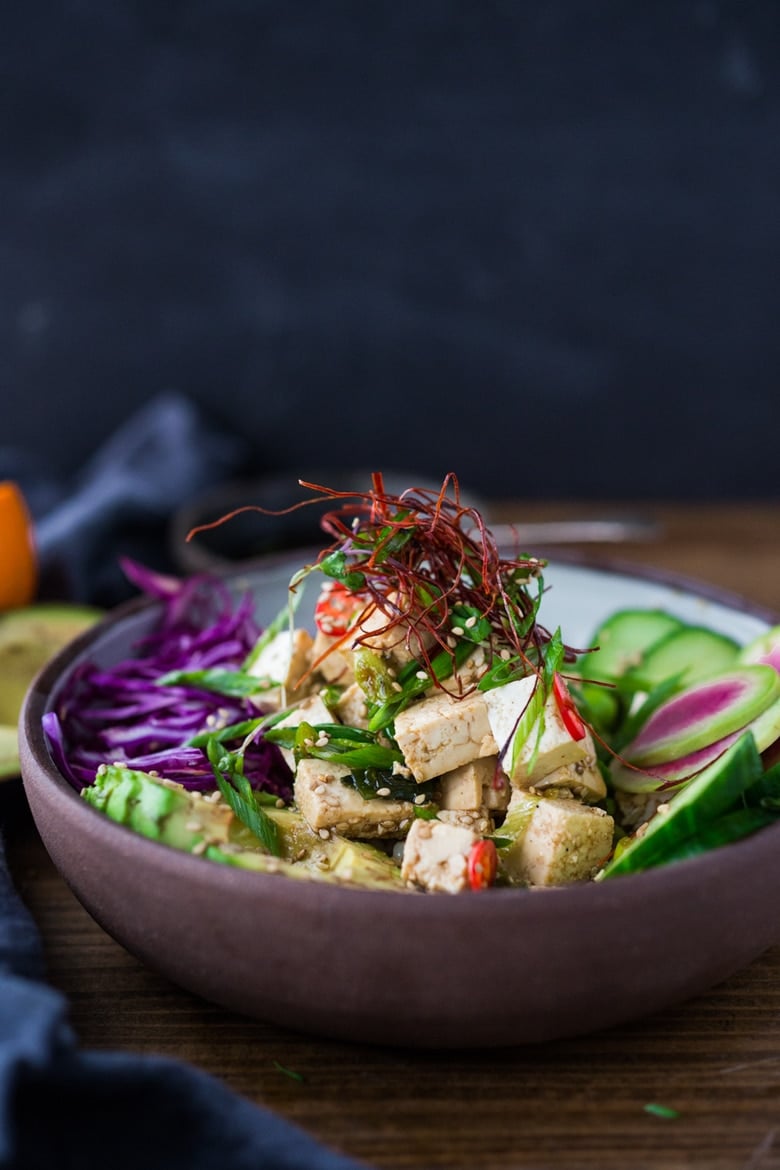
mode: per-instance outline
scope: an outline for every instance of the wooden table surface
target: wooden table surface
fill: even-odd
[[[182,1058],[215,1075],[241,1093],[301,1125],[319,1139],[378,1168],[587,1168],[605,1170],[672,1170],[693,1166],[721,1170],[776,1170],[780,1165],[780,945],[700,999],[624,1028],[550,1045],[491,1051],[424,1054],[324,1042],[236,1016],[196,999],[140,965],[88,918],[50,863],[29,816],[19,784],[4,785],[0,810],[14,877],[43,934],[52,984],[68,995],[75,1030],[86,1048],[119,1048]],[[491,518],[560,519],[603,512],[639,513],[659,519],[661,528],[654,540],[619,546],[590,546],[588,556],[612,555],[681,572],[740,593],[758,604],[780,610],[780,503],[775,505],[594,507],[555,504],[493,509]],[[651,1102],[675,1109],[674,1119],[647,1112]]]

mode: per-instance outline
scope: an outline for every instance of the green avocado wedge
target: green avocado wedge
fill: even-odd
[[[103,612],[99,609],[62,603],[44,604],[40,603],[0,613],[0,781],[19,775],[19,763],[16,745],[16,729],[24,696],[34,677],[50,658],[79,634],[102,618]]]

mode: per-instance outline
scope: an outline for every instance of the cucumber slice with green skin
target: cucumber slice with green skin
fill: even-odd
[[[656,813],[641,836],[632,838],[602,871],[601,879],[638,872],[664,863],[675,855],[685,841],[696,840],[700,833],[706,833],[714,822],[737,808],[743,797],[763,776],[763,765],[752,734],[746,732],[713,763],[689,782],[682,791],[673,798],[666,813]]]
[[[581,677],[604,681],[615,681],[623,676],[629,669],[638,664],[650,646],[671,633],[685,628],[685,623],[672,615],[660,610],[625,609],[612,614],[595,633],[591,644],[599,648],[582,657],[577,665]]]
[[[662,610],[627,609],[613,613],[597,630],[590,643],[599,648],[579,658],[576,670],[582,679],[611,683],[617,682],[631,668],[637,664],[648,647],[671,633],[684,628],[684,622]],[[620,695],[610,688],[583,681],[578,688],[586,705],[588,720],[604,730],[614,728],[624,713]]]
[[[770,707],[780,696],[780,675],[767,665],[748,665],[708,678],[670,699],[656,710],[633,741],[620,753],[628,762],[643,769],[675,760],[695,752],[744,727]]]
[[[624,683],[634,690],[647,692],[666,679],[676,677],[680,691],[707,677],[723,672],[736,663],[740,645],[732,639],[703,626],[687,626],[664,636],[645,651],[638,665],[628,670],[624,677]]]
[[[767,664],[773,666],[780,674],[780,626],[776,626],[760,636],[752,642],[747,645],[739,652],[738,661],[744,664]]]

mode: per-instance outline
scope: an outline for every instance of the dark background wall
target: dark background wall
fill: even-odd
[[[162,391],[175,388],[202,405],[216,425],[247,436],[254,471],[296,470],[318,463],[458,472],[471,489],[507,495],[743,496],[777,494],[780,226],[780,8],[766,3],[474,2],[336,2],[35,0],[6,7],[0,41],[2,144],[0,176],[0,448],[31,451],[57,474],[70,475],[123,417]]]

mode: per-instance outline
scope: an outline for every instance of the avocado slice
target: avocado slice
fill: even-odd
[[[239,868],[327,882],[375,888],[406,889],[399,868],[387,854],[365,842],[348,840],[333,832],[323,840],[295,809],[265,806],[264,810],[277,826],[281,851],[279,858],[269,855],[258,838],[235,817],[227,805],[127,766],[105,765],[98,771],[94,783],[81,791],[83,800],[112,819],[151,839],[186,852],[204,855],[209,860]]]
[[[96,608],[60,603],[56,604],[36,604],[4,612],[0,616],[0,781],[19,775],[19,763],[16,745],[16,729],[23,700],[30,683],[41,667],[57,652],[103,616],[103,612]]]

